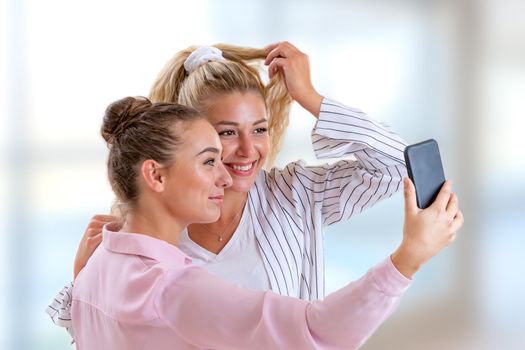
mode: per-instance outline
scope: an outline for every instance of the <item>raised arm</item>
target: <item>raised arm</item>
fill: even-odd
[[[323,97],[315,89],[311,81],[309,59],[307,55],[288,42],[280,42],[268,46],[265,63],[268,67],[270,78],[281,70],[291,97],[318,119],[312,134],[313,147],[318,158],[339,158],[353,156],[355,161],[343,161],[320,167],[298,167],[290,170],[290,177],[284,173],[288,186],[293,180],[292,176],[297,175],[298,192],[305,192],[300,198],[308,198],[317,205],[321,204],[322,220],[323,224],[328,225],[345,220],[371,206],[383,198],[387,198],[400,189],[402,179],[406,174],[403,152],[407,143],[387,126],[374,120],[361,111]],[[310,205],[311,210],[319,210]]]
[[[318,166],[309,166],[301,161],[291,163],[281,170],[274,168],[269,174],[267,182],[280,200],[294,203],[299,217],[314,217],[324,226],[346,220],[372,206],[381,200],[389,197],[401,188],[402,178],[407,175],[403,157],[404,141],[385,126],[378,123],[361,112],[325,99],[322,106],[319,120],[312,133],[313,145],[318,158],[338,158],[352,155],[356,159],[347,159]],[[333,129],[333,118],[338,120],[337,129]]]
[[[279,295],[272,292],[260,292],[243,289],[223,281],[209,274],[201,268],[191,267],[183,274],[171,274],[166,277],[164,290],[159,295],[157,311],[162,319],[180,336],[198,348],[257,349],[354,349],[360,346],[394,310],[410,281],[399,273],[388,259],[369,271],[365,276],[321,301],[309,303],[303,300]]]
[[[351,108],[331,100],[325,99],[322,105],[319,119],[312,133],[312,138],[314,150],[318,158],[339,158],[349,156],[353,156],[356,160],[346,160],[319,167],[300,169],[299,173],[303,174],[305,188],[313,190],[315,203],[320,203],[323,223],[329,225],[347,219],[373,205],[382,199],[389,197],[401,188],[402,179],[406,174],[403,152],[406,145],[404,140],[386,126],[374,120],[358,109]],[[308,182],[306,176],[313,178],[313,182]]]
[[[159,287],[156,307],[157,313],[175,333],[193,345],[204,348],[253,349],[287,348],[294,349],[354,349],[360,346],[394,310],[410,282],[410,277],[425,263],[455,239],[456,233],[464,222],[456,197],[451,191],[449,182],[445,184],[434,204],[425,210],[417,209],[414,189],[410,182],[406,180],[404,237],[400,246],[392,256],[370,270],[365,276],[332,294],[322,301],[309,302],[275,294],[271,292],[262,293],[243,289],[212,276],[202,269],[194,266],[165,275],[164,283]]]

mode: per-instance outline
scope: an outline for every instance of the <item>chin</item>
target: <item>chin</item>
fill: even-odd
[[[203,224],[207,224],[215,222],[220,218],[221,213],[219,208],[209,208],[206,210],[201,210],[200,215],[190,222],[194,223]]]
[[[201,218],[192,222],[192,223],[197,224],[210,224],[215,222],[219,220],[220,215],[214,215],[212,216],[208,216],[204,218]]]
[[[221,213],[222,212],[218,209],[212,213],[209,217],[207,223],[212,223],[218,221],[220,217]]]
[[[206,223],[213,223],[219,220],[220,216],[220,211],[215,212],[217,213],[213,213],[213,215],[209,215],[207,219]]]
[[[254,185],[255,181],[254,180],[256,179],[254,179],[250,181],[239,181],[235,183],[229,188],[227,190],[241,193],[245,193],[249,192]]]

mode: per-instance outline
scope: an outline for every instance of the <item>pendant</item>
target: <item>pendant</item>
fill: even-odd
[[[223,237],[221,236],[220,235],[218,241],[221,242],[223,241]]]

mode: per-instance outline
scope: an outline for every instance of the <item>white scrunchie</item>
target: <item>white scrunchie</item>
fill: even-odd
[[[201,46],[192,52],[187,58],[184,63],[184,67],[187,73],[192,73],[196,69],[203,64],[208,62],[215,61],[225,60],[220,49],[210,46]]]

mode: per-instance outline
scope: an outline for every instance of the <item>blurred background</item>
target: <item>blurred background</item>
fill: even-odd
[[[0,349],[71,349],[66,332],[54,326],[43,310],[61,288],[72,279],[72,265],[77,245],[92,214],[108,212],[113,197],[105,175],[106,148],[98,132],[104,109],[111,102],[127,95],[146,95],[161,66],[177,51],[190,45],[222,42],[258,47],[282,40],[290,41],[310,56],[313,83],[321,94],[362,109],[375,118],[389,124],[411,144],[431,137],[439,141],[446,175],[453,180],[466,220],[458,240],[419,272],[396,312],[365,345],[362,349],[525,349],[525,179],[524,135],[525,121],[525,4],[524,0],[402,0],[202,1],[130,1],[0,0],[0,311]],[[328,293],[356,278],[393,251],[401,240],[403,195],[399,194],[347,222],[326,230],[326,278]],[[285,144],[278,161],[279,166],[300,158],[315,163],[309,135],[315,119],[295,104]]]

